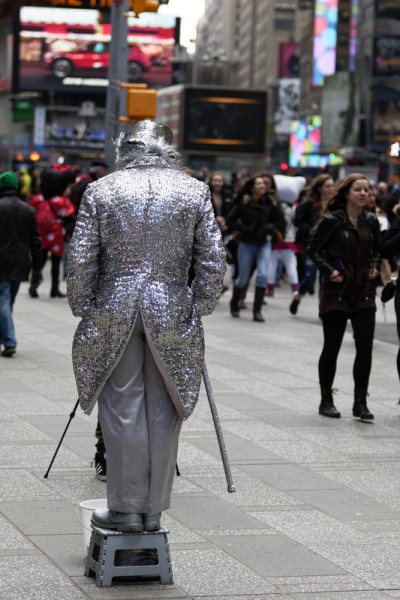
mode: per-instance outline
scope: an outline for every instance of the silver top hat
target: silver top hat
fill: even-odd
[[[172,133],[171,129],[161,123],[147,119],[147,120],[140,121],[134,125],[131,129],[125,132],[121,143],[135,144],[138,143],[148,143],[162,138],[166,143],[171,144],[172,142]]]

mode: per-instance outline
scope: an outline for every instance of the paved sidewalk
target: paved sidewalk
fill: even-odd
[[[178,462],[182,475],[175,480],[172,508],[162,518],[169,531],[175,585],[141,584],[116,584],[109,588],[97,588],[93,579],[84,577],[83,532],[75,508],[82,500],[105,497],[105,485],[97,481],[90,465],[94,452],[96,414],[88,417],[78,411],[47,480],[43,478],[77,398],[70,360],[71,339],[77,322],[70,314],[66,300],[48,298],[49,284],[43,283],[38,301],[30,299],[24,283],[17,299],[15,314],[19,346],[16,358],[0,358],[0,600],[101,600],[190,598],[200,600],[376,600],[400,597],[400,408],[397,404],[400,390],[395,366],[397,349],[393,303],[388,307],[386,324],[379,309],[369,406],[375,414],[374,424],[362,423],[351,418],[353,345],[351,333],[346,334],[338,366],[336,403],[343,416],[339,421],[318,416],[317,362],[322,341],[316,296],[305,298],[296,317],[289,315],[290,291],[284,285],[264,310],[267,320],[264,325],[252,322],[250,309],[234,320],[228,312],[229,292],[223,296],[214,314],[205,320],[208,368],[217,400],[238,493],[228,495],[209,408],[204,393],[192,417],[184,424]]]

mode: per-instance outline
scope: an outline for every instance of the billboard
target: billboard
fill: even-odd
[[[286,135],[290,134],[291,120],[298,118],[300,99],[300,78],[285,78],[278,81],[278,89],[277,108],[274,116],[275,126],[275,134],[282,134]]]
[[[315,0],[314,26],[313,49],[313,56],[312,79],[313,86],[318,87],[324,85],[324,77],[335,73],[336,61],[337,28],[338,18],[338,0]]]
[[[300,71],[300,59],[299,61],[300,44],[296,42],[285,42],[279,44],[279,61],[278,78],[295,78],[299,77]]]
[[[291,124],[291,131],[289,141],[289,167],[298,167],[302,162],[302,166],[307,166],[307,159],[302,157],[304,155],[312,157],[313,166],[322,166],[320,165],[315,165],[315,161],[314,157],[320,153],[321,141],[321,115],[313,115],[301,120],[294,120]]]
[[[183,149],[191,151],[205,151],[223,153],[253,153],[262,154],[265,150],[266,97],[266,91],[235,91],[216,88],[186,87],[184,93],[184,116]]]
[[[374,56],[373,71],[374,75],[400,75],[400,35],[396,36],[386,37],[376,37],[374,40]],[[400,29],[400,20],[399,22],[399,31]]]
[[[396,135],[400,135],[400,93],[399,86],[393,81],[393,87],[390,86],[392,80],[389,80],[389,84],[374,86],[373,90],[372,107],[372,147],[374,151],[387,152],[391,142]]]
[[[355,78],[354,73],[342,72],[326,77],[321,98],[322,134],[322,150],[332,151],[344,146],[359,146],[360,114],[360,101],[359,88],[355,83]]]
[[[75,91],[82,92],[82,87],[92,92],[103,92],[108,83],[107,75],[110,58],[111,24],[106,20],[111,16],[103,11],[86,9],[29,7],[20,8],[15,26],[13,81],[13,91]],[[149,87],[158,87],[172,84],[172,58],[179,25],[176,18],[171,16],[147,13],[140,17],[140,25],[137,19],[128,19],[128,82],[147,83]]]

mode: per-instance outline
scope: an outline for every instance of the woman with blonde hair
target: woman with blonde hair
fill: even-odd
[[[312,235],[308,249],[309,255],[323,276],[319,308],[319,314],[323,325],[324,343],[319,362],[319,379],[321,390],[321,400],[318,414],[336,419],[341,416],[333,402],[332,390],[338,356],[348,320],[352,323],[356,352],[353,369],[354,387],[353,415],[363,420],[372,420],[374,416],[367,407],[367,392],[371,368],[376,306],[376,281],[379,273],[380,253],[380,232],[379,223],[375,216],[366,210],[369,186],[366,176],[355,173],[340,182],[334,195],[328,203],[325,214]]]

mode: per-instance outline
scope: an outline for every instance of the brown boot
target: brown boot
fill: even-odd
[[[265,293],[265,287],[255,287],[255,293],[253,309],[253,320],[257,322],[266,322],[261,312],[262,307]]]

